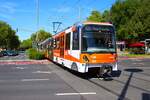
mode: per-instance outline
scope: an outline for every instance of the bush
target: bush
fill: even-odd
[[[42,52],[40,52],[33,48],[31,48],[27,50],[27,53],[30,59],[32,59],[39,60],[44,59],[44,53]]]
[[[130,50],[129,50],[131,54],[144,54],[145,53],[144,48],[139,48],[141,47],[137,48],[130,48]]]

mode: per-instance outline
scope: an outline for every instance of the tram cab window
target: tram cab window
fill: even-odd
[[[76,30],[74,33],[73,31],[73,43],[72,50],[79,50],[79,34]]]
[[[65,48],[66,50],[70,50],[70,33],[66,34],[66,35]]]

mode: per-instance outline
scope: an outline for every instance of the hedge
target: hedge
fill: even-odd
[[[30,59],[32,59],[39,60],[44,59],[44,53],[42,52],[40,52],[33,48],[31,48],[27,50],[27,53]]]

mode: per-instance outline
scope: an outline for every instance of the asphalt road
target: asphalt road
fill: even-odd
[[[76,73],[65,68],[59,66],[48,61],[44,61],[49,63],[36,63],[31,61],[30,63],[1,63],[0,66],[0,100],[150,100],[150,59],[142,59],[128,58],[124,59],[120,58],[118,63],[120,72],[121,73],[119,77],[113,77],[113,80],[101,80],[88,74],[88,76],[77,73]]]

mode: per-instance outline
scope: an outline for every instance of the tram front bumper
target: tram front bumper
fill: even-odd
[[[88,64],[90,63],[86,64],[85,65],[85,72],[88,72],[89,69],[94,69],[97,68],[95,69],[99,68],[103,68],[107,69],[111,68],[112,71],[117,71],[118,70],[117,66],[117,62],[113,63],[107,63],[93,64]]]

